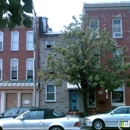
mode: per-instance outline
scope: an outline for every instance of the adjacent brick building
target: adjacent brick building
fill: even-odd
[[[87,14],[91,19],[92,17],[94,21],[99,24],[99,30],[105,28],[110,33],[112,38],[114,38],[115,42],[115,43],[117,46],[118,47],[127,46],[127,55],[130,55],[130,3],[128,2],[122,2],[120,3],[95,3],[91,4],[87,3],[84,3],[83,10],[83,14],[85,15]],[[115,107],[123,105],[130,105],[130,87],[129,89],[126,85],[122,85],[112,93],[109,95],[108,95],[106,90],[101,89],[101,88],[94,92],[95,106],[89,108],[92,108],[90,109],[95,108],[101,111],[99,112],[104,112],[109,110],[113,107]],[[117,93],[121,96],[118,97],[113,94]],[[90,98],[89,100],[91,100]]]
[[[3,112],[5,109],[13,107],[18,107],[23,106],[21,107],[33,106],[33,99],[34,92],[33,88],[34,84],[33,80],[34,78],[34,55],[33,36],[33,28],[28,28],[18,27],[11,31],[6,29],[4,31],[0,31],[0,112]],[[36,45],[36,60],[37,58],[38,60],[38,49]],[[36,65],[36,72],[38,69],[38,62]],[[37,90],[37,101],[38,99],[38,88]],[[36,44],[37,46],[38,44],[38,40],[36,40]],[[38,101],[37,104],[38,106]]]

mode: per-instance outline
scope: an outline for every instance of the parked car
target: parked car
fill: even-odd
[[[83,122],[86,127],[90,127],[94,129],[95,130],[102,130],[104,128],[121,128],[130,127],[129,124],[130,126],[130,106],[120,106],[122,107],[118,107],[111,111],[107,113],[103,114],[99,114],[87,116],[83,119]]]
[[[4,118],[13,117],[14,118],[18,116],[28,110],[29,110],[30,107],[18,107],[14,108],[10,108],[6,110],[4,110],[6,111],[0,114],[0,118]]]
[[[25,129],[34,130],[80,130],[80,120],[78,116],[72,116],[63,114],[58,112],[53,109],[45,108],[32,108],[27,111],[19,116],[13,119],[14,118],[9,119],[8,121],[5,119],[1,119],[0,122],[0,130],[8,129],[13,130],[27,130]]]

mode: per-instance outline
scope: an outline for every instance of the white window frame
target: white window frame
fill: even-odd
[[[123,37],[122,34],[122,19],[117,19],[112,19],[112,32],[113,38],[122,38]],[[118,21],[119,20],[120,22],[120,24],[116,23],[116,24],[114,23]]]
[[[19,32],[17,31],[12,31],[11,34],[11,51],[18,51],[19,49]]]
[[[94,38],[99,38],[99,19],[92,19],[90,22],[90,28],[94,30],[91,30],[94,32],[91,32],[90,36],[91,38],[94,34],[95,31],[97,34],[98,35]],[[97,25],[94,25],[94,27],[91,26],[95,23],[93,22],[97,22]]]
[[[28,81],[33,81],[34,80],[34,59],[33,58],[28,58],[26,59],[26,80],[28,80]],[[33,72],[32,71],[33,75],[32,74],[33,78],[32,79],[28,79],[28,70],[32,70]],[[32,63],[31,62],[32,62]],[[31,64],[30,63],[31,63]],[[30,64],[30,65],[29,64]]]
[[[112,96],[112,92],[111,95],[111,102],[112,106],[124,106],[125,104],[125,86],[123,85],[113,91],[118,92],[123,92],[123,102],[118,103],[120,102],[113,102],[112,99],[113,101]]]
[[[4,34],[1,30],[0,32],[0,41],[1,47],[0,51],[3,51],[3,42]]]
[[[51,46],[56,42],[54,41],[47,41],[49,40],[45,41],[45,49],[51,49]]]
[[[10,61],[10,80],[15,81],[19,80],[18,79],[18,60],[17,58],[12,58]],[[13,79],[12,74],[14,70],[17,71],[16,73],[17,75],[16,74],[17,78],[15,79]],[[16,64],[14,63],[15,64],[15,68],[13,68],[13,62],[16,62]]]
[[[4,60],[0,59],[0,72],[1,70],[0,77],[0,81],[2,81],[3,69],[3,61]]]
[[[26,34],[26,50],[29,51],[33,51],[34,49],[33,35],[33,31],[27,31]],[[32,35],[32,39],[29,38],[30,34]]]
[[[46,94],[45,98],[46,96],[46,102],[56,102],[56,86],[52,85],[46,85],[46,90],[45,93],[46,91],[45,96]],[[52,100],[47,99],[49,93],[50,94],[51,93],[54,94],[54,99]],[[50,87],[48,86],[53,86],[54,87],[54,91],[52,92],[48,92],[47,89],[48,91],[47,87]]]

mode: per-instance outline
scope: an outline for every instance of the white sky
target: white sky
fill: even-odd
[[[89,3],[106,2],[113,2],[128,1],[126,2],[130,1],[130,0],[33,0],[36,13],[37,13],[37,16],[46,17],[48,18],[48,24],[50,28],[52,28],[53,31],[57,31],[64,30],[64,25],[68,26],[72,21],[72,16],[76,16],[78,18],[80,14],[82,14],[83,5],[84,1],[85,3]]]

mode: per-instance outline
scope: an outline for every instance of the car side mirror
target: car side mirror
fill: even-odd
[[[21,120],[24,120],[24,117],[22,116],[21,115],[19,119]]]

